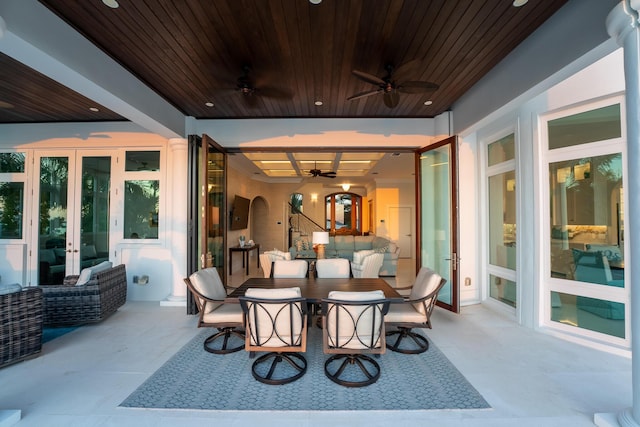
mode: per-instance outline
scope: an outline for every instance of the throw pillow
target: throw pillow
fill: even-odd
[[[390,246],[386,246],[384,247],[376,248],[373,250],[377,253],[384,253],[388,251],[389,247]]]
[[[76,281],[76,286],[80,286],[84,285],[89,282],[92,276],[97,273],[108,269],[112,267],[112,263],[109,261],[103,261],[103,262],[94,266],[83,269],[81,272],[77,282]]]
[[[22,286],[21,285],[17,283],[12,283],[14,284],[4,284],[0,285],[0,295],[4,295],[16,292],[20,292],[22,290]]]
[[[397,244],[390,242],[388,248],[388,252],[395,253],[397,249]]]

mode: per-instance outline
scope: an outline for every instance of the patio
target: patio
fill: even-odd
[[[513,320],[481,305],[464,307],[459,316],[436,308],[433,319],[434,329],[426,333],[493,408],[486,410],[404,411],[348,411],[326,412],[302,411],[217,411],[135,409],[119,407],[120,403],[198,333],[195,316],[185,316],[183,307],[161,307],[156,303],[128,302],[106,321],[80,328],[44,344],[41,357],[0,369],[0,383],[7,385],[0,392],[1,409],[22,409],[21,426],[126,426],[221,425],[308,426],[332,424],[338,426],[385,426],[401,420],[405,425],[424,425],[430,420],[440,426],[592,426],[594,413],[619,411],[631,405],[631,360],[590,349],[518,326]],[[250,274],[259,274],[253,265]],[[244,279],[239,273],[234,281]],[[408,280],[399,275],[398,281]]]

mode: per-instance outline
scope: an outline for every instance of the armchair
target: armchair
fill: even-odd
[[[43,304],[42,289],[38,287],[28,287],[21,290],[0,295],[0,344],[0,367],[30,358],[38,356],[42,347],[43,313],[42,308]]]
[[[302,377],[307,369],[307,362],[305,357],[297,353],[306,351],[307,332],[306,309],[305,299],[301,298],[300,287],[279,289],[259,289],[253,288],[247,289],[245,296],[240,298],[240,302],[245,318],[246,329],[245,350],[250,352],[263,351],[269,352],[256,359],[252,366],[252,374],[255,379],[265,384],[278,385],[290,383]]]
[[[361,387],[375,383],[380,376],[380,365],[367,354],[381,354],[385,352],[384,317],[389,308],[389,301],[385,299],[383,291],[357,292],[349,292],[331,291],[326,299],[322,299],[323,323],[323,348],[325,353],[332,354],[325,362],[324,372],[327,377],[335,383],[349,387]]]
[[[225,304],[224,300],[227,295],[227,290],[220,279],[215,267],[210,267],[195,272],[184,280],[189,290],[193,293],[199,313],[198,327],[210,327],[217,328],[218,332],[208,337],[204,343],[204,349],[210,353],[219,354],[226,354],[242,350],[245,336],[243,332],[239,331],[243,326],[243,314],[239,304]]]
[[[358,252],[354,253],[354,261],[351,262],[351,269],[354,277],[359,278],[378,278],[384,259],[384,254],[375,252],[367,253],[370,251],[362,251],[363,255],[358,255]]]
[[[419,272],[411,289],[411,293],[403,303],[392,304],[385,318],[385,323],[392,326],[396,326],[397,330],[387,332],[387,348],[393,351],[409,354],[416,354],[426,352],[429,347],[429,342],[425,337],[412,331],[412,328],[431,328],[430,318],[437,299],[438,293],[447,281],[430,268],[422,267]],[[405,338],[410,339],[410,345],[402,345]],[[391,336],[398,336],[394,342],[389,341]]]

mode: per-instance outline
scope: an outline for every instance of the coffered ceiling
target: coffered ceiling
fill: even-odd
[[[323,0],[318,5],[305,0],[82,0],[39,0],[49,9],[185,115],[199,119],[262,118],[430,118],[448,110],[455,101],[546,20],[565,4],[567,0],[533,0],[517,8],[512,0]],[[100,105],[85,94],[79,94],[5,55],[0,53],[0,123],[115,120],[123,120],[127,115]]]

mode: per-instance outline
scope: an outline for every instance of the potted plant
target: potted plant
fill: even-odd
[[[244,235],[240,235],[239,238],[239,245],[240,247],[244,247],[245,245],[245,237]]]

